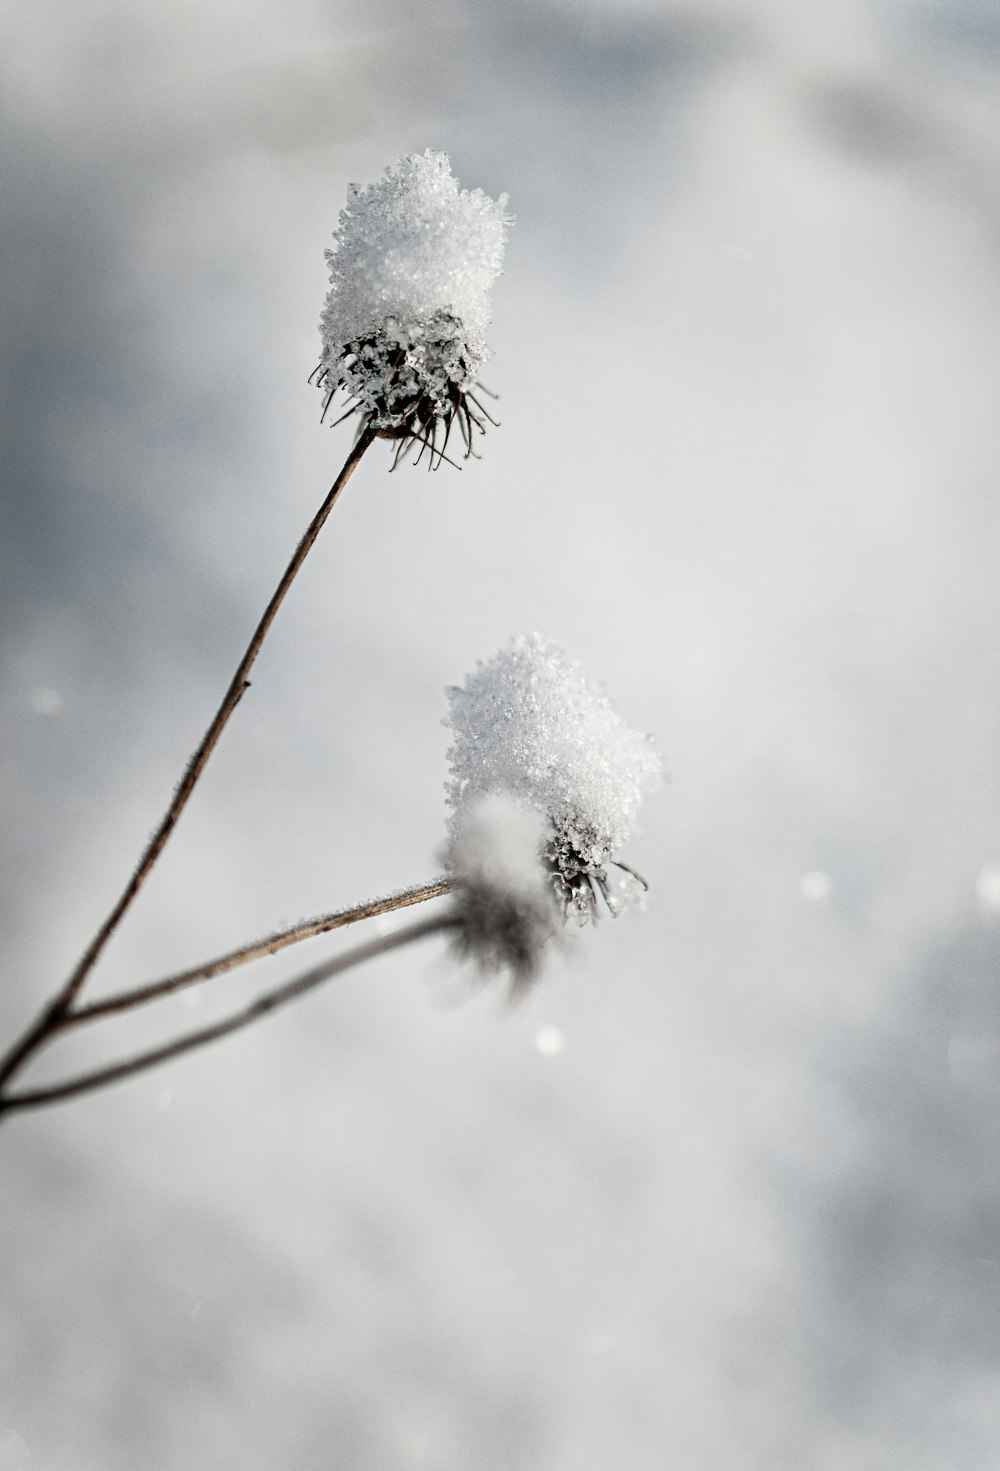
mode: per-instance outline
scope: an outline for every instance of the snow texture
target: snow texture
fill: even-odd
[[[604,866],[631,836],[643,797],[662,780],[662,763],[651,739],[626,724],[602,691],[589,684],[559,647],[535,634],[517,636],[469,675],[463,685],[447,690],[454,741],[449,756],[452,777],[446,789],[456,822],[471,799],[501,791],[544,815],[551,827],[546,852],[559,896],[578,919],[585,920],[593,913],[593,879],[607,896]]]
[[[320,388],[328,395],[344,386],[378,427],[393,429],[407,421],[406,406],[424,395],[442,417],[451,411],[456,396],[472,386],[489,353],[485,337],[491,314],[489,291],[501,270],[507,228],[506,195],[494,202],[480,190],[460,190],[446,153],[431,151],[405,156],[366,189],[352,184],[328,258],[331,284],[320,323],[322,342]]]
[[[450,841],[444,855],[445,866],[455,883],[455,910],[461,924],[457,944],[462,957],[474,960],[483,974],[509,973],[512,997],[523,991],[538,974],[545,945],[562,929],[562,920],[542,854],[548,838],[548,825],[540,812],[525,807],[505,794],[482,795],[464,805],[453,821]]]

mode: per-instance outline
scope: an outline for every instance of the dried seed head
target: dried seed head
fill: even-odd
[[[489,415],[475,392],[477,374],[490,353],[484,336],[490,320],[489,289],[500,272],[507,228],[506,195],[494,202],[480,190],[460,190],[445,153],[429,151],[404,157],[368,188],[351,187],[328,258],[331,285],[321,319],[322,357],[314,377],[325,397],[324,417],[339,389],[345,389],[348,414],[356,412],[383,437],[400,440],[396,461],[415,443],[430,451],[428,465],[441,464],[445,446],[436,447],[439,431],[447,438],[456,422],[469,454],[473,453],[473,434],[484,433]]]
[[[543,853],[556,894],[568,915],[583,923],[594,916],[597,892],[605,897],[613,913],[619,907],[610,896],[605,867],[632,833],[642,798],[662,780],[662,763],[651,739],[625,724],[603,692],[590,685],[558,647],[535,634],[517,636],[469,675],[463,685],[447,690],[454,742],[449,753],[452,778],[446,789],[456,822],[468,801],[487,793],[504,792],[545,816],[550,830]]]
[[[494,794],[469,801],[455,816],[443,862],[455,881],[454,906],[459,925],[456,944],[460,955],[475,962],[483,975],[508,974],[512,998],[524,992],[538,974],[545,945],[562,929],[562,918],[541,856],[548,828],[540,813],[525,808],[506,795]]]

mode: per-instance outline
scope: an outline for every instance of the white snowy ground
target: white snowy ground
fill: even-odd
[[[447,148],[462,184],[509,192],[518,221],[496,298],[489,385],[502,393],[502,424],[465,472],[386,471],[381,449],[362,467],[309,562],[177,837],[96,979],[102,989],[163,972],[301,916],[431,875],[443,834],[444,688],[519,629],[558,639],[638,726],[658,732],[671,776],[628,855],[654,882],[649,913],[602,924],[514,1015],[455,975],[442,947],[385,960],[236,1039],[105,1094],[7,1123],[0,1132],[0,1469],[58,1471],[986,1471],[1000,1458],[1000,414],[1000,26],[991,0],[705,0],[701,3],[169,1],[4,0],[2,78],[4,489],[1,530],[3,1036],[12,1036],[74,960],[122,882],[205,723],[287,555],[346,452],[349,432],[320,430],[313,368],[326,243],[347,189],[409,149]],[[335,937],[265,966],[267,980],[339,948]],[[154,1022],[168,1031],[206,1016],[174,1000]],[[126,1022],[85,1057],[147,1035]],[[216,986],[225,1002],[256,983],[243,973]],[[67,1047],[46,1066],[61,1073],[86,1059]]]

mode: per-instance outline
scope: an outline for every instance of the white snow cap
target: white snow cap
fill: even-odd
[[[632,728],[619,716],[604,693],[588,683],[559,647],[535,634],[517,636],[468,676],[464,685],[447,690],[454,741],[449,754],[452,777],[447,789],[453,825],[471,799],[500,791],[544,815],[550,827],[546,854],[559,895],[580,920],[593,913],[593,878],[605,892],[604,866],[632,834],[643,796],[662,781],[662,762],[649,737]]]
[[[470,387],[490,353],[484,336],[490,321],[489,290],[501,270],[507,228],[506,195],[494,202],[480,190],[460,190],[446,153],[431,150],[403,157],[376,182],[364,188],[351,184],[331,250],[327,251],[331,285],[320,322],[324,392],[345,385],[382,427],[398,427],[407,388],[442,392],[448,379],[462,391]],[[392,368],[401,347],[409,373],[392,405],[379,392],[387,361]]]
[[[537,976],[545,944],[558,933],[562,920],[542,854],[549,833],[541,813],[527,809],[505,794],[492,794],[467,802],[453,820],[450,841],[443,856],[446,869],[455,881],[455,910],[460,923],[457,943],[461,956],[473,959],[485,975],[509,972],[513,997]]]

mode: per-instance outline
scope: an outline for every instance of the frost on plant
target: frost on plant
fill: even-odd
[[[338,390],[344,388],[349,407],[383,437],[400,440],[396,461],[415,443],[429,451],[428,465],[440,464],[453,425],[457,422],[468,455],[473,453],[473,433],[484,433],[488,414],[474,392],[477,374],[489,355],[485,335],[490,319],[489,289],[500,273],[507,227],[506,195],[494,202],[480,190],[460,190],[445,152],[406,155],[366,189],[352,184],[328,258],[331,284],[320,323],[322,351],[315,378],[324,395],[324,415]],[[443,445],[437,449],[438,430],[443,432]]]
[[[447,690],[454,741],[449,754],[452,777],[447,790],[453,831],[470,801],[489,793],[504,793],[543,815],[548,825],[544,853],[557,896],[568,914],[582,922],[594,916],[598,891],[614,913],[618,906],[609,891],[605,866],[611,861],[631,872],[614,855],[632,834],[643,796],[662,780],[662,762],[650,739],[625,723],[602,692],[588,683],[560,649],[536,635],[518,635],[469,675],[463,685]]]
[[[509,796],[497,793],[468,800],[454,817],[443,862],[455,885],[455,915],[459,922],[457,945],[461,957],[472,959],[483,974],[509,973],[512,997],[526,989],[539,971],[544,947],[561,929],[561,917],[542,856],[548,835],[547,825],[540,812],[524,807]]]

